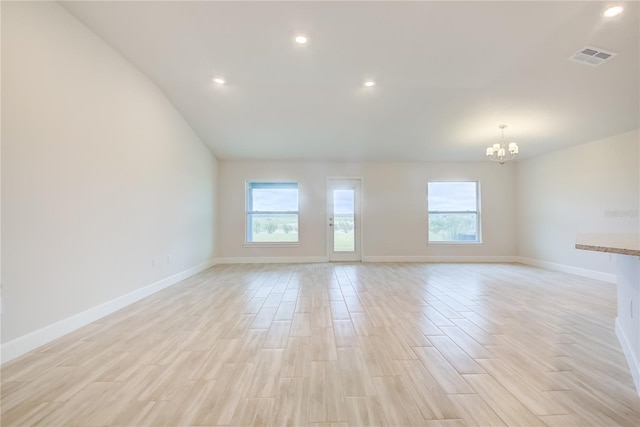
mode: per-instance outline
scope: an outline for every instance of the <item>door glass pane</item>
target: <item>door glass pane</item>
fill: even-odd
[[[334,222],[333,232],[334,234],[334,252],[355,252],[354,210],[355,204],[355,191],[352,189],[333,190]]]

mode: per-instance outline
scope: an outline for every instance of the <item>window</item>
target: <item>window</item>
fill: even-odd
[[[247,243],[295,243],[299,242],[298,233],[298,182],[247,182]]]
[[[478,182],[428,182],[427,196],[428,210],[428,241],[434,243],[480,243],[479,199]]]

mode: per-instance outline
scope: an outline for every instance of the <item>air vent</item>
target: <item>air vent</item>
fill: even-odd
[[[600,65],[605,62],[617,55],[616,53],[602,49],[589,46],[587,46],[582,49],[573,55],[569,57],[569,60],[591,66],[595,67]]]

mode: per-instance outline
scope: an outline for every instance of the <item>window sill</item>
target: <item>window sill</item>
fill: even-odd
[[[300,243],[294,242],[259,242],[253,243],[245,242],[244,247],[248,247],[246,248],[253,247],[300,247]]]
[[[427,246],[478,246],[482,246],[484,242],[464,242],[460,241],[462,242],[427,242]]]

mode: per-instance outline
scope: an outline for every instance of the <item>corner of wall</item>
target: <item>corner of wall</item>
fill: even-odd
[[[178,283],[215,265],[215,260],[211,260],[189,269],[128,293],[59,321],[5,343],[0,348],[1,360],[2,364],[21,356],[58,338],[119,310],[142,299]]]
[[[565,148],[540,156],[517,162],[515,178],[516,188],[515,206],[516,230],[516,255],[524,263],[615,283],[615,267],[610,258],[602,254],[588,253],[574,249],[577,236],[583,233],[638,233],[640,221],[618,215],[607,215],[607,212],[637,212],[640,189],[639,160],[640,135],[637,130]],[[622,158],[620,152],[627,153]]]
[[[618,319],[616,319],[615,326],[615,331],[628,364],[636,389],[640,397],[640,362],[637,356],[630,345],[628,337],[626,336],[622,327]]]

